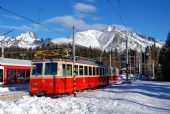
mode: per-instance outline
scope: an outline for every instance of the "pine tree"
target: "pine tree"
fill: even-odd
[[[169,32],[166,42],[166,43],[161,50],[160,53],[159,61],[161,65],[161,70],[163,77],[164,80],[166,81],[170,81],[170,59],[169,61],[170,55],[170,32]]]

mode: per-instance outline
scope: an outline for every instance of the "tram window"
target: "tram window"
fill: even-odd
[[[79,66],[79,75],[83,75],[83,66]]]
[[[103,74],[105,77],[105,68],[103,68]]]
[[[16,70],[14,69],[8,69],[7,72],[7,76],[8,82],[16,82]]]
[[[34,63],[33,65],[32,74],[33,76],[42,75],[42,68],[43,64],[41,63]]]
[[[0,69],[0,82],[3,82],[3,69]]]
[[[106,77],[107,73],[106,71],[107,71],[105,67],[104,69],[104,74]]]
[[[63,76],[66,76],[66,65],[64,64],[62,64],[62,72]]]
[[[100,68],[100,74],[98,75],[102,75],[102,68]]]
[[[106,75],[104,73],[104,68],[102,68],[102,75]]]
[[[71,64],[67,64],[67,76],[72,76],[72,65]]]
[[[92,67],[89,67],[89,75],[92,75]]]
[[[96,75],[96,67],[93,67],[93,75]]]
[[[26,82],[29,82],[30,76],[30,70],[26,70]]]
[[[24,82],[25,78],[25,70],[18,70],[17,73],[17,82]]]
[[[45,75],[56,75],[57,73],[57,65],[59,64],[55,63],[46,63],[45,66]]]
[[[75,65],[75,75],[78,75],[78,65]]]
[[[107,76],[111,75],[110,74],[109,68],[106,69]]]
[[[99,68],[97,66],[97,75],[99,75]]]
[[[85,71],[85,75],[88,75],[88,67],[86,66],[84,67]]]

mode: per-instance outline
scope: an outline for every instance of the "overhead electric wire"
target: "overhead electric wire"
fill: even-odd
[[[59,32],[53,28],[50,27],[43,24],[39,22],[35,21],[34,20],[29,18],[16,13],[7,9],[0,6],[0,9],[6,12],[21,18],[31,22],[35,24],[39,25],[51,31],[56,32],[61,35],[66,36],[66,35]]]
[[[122,18],[121,14],[116,12],[117,11],[113,8],[113,4],[109,1],[111,0],[107,0],[108,4],[109,7],[113,10],[120,21],[123,25],[126,25]]]
[[[14,29],[11,29],[11,30],[1,35],[4,36],[14,31]]]
[[[120,13],[122,16],[123,19],[123,13],[124,15],[127,19],[127,24],[128,22],[127,26],[129,23],[129,26],[132,26],[132,23],[129,17],[125,11],[124,9],[123,11],[123,7],[120,6],[122,6],[120,2],[120,0],[116,0],[117,2]]]

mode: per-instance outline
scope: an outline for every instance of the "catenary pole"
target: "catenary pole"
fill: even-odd
[[[126,44],[126,81],[128,81],[128,77],[129,73],[128,68],[128,38],[126,30],[125,32]]]
[[[75,74],[76,70],[75,63],[75,27],[73,25],[73,89],[74,97],[76,97],[76,78]]]

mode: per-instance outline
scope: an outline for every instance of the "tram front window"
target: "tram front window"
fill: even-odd
[[[3,82],[3,69],[0,69],[0,82]]]
[[[55,63],[46,63],[45,66],[45,75],[56,75],[57,73],[57,65],[59,64]]]
[[[33,63],[32,74],[32,76],[42,75],[42,68],[43,64],[41,63]]]

